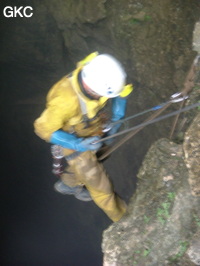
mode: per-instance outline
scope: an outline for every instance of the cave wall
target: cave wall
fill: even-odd
[[[147,100],[152,93],[157,99],[168,97],[170,93],[180,88],[195,54],[192,50],[192,45],[191,41],[194,24],[199,17],[200,5],[198,1],[173,1],[169,0],[162,2],[160,0],[152,1],[147,1],[143,0],[137,1],[123,0],[83,1],[71,1],[53,0],[50,5],[45,2],[50,12],[54,18],[61,33],[71,58],[74,63],[92,51],[97,50],[101,52],[110,52],[120,59],[124,64],[129,75],[129,79],[144,89],[139,93],[142,95],[140,99]]]
[[[200,2],[195,0],[174,1],[170,0],[161,1],[131,0],[74,1],[56,0],[47,1],[29,0],[28,4],[33,6],[34,14],[31,19],[21,18],[10,19],[3,17],[0,26],[1,41],[0,50],[1,75],[5,78],[0,97],[2,108],[7,108],[6,103],[11,102],[15,104],[26,104],[32,113],[32,107],[27,104],[34,104],[34,112],[31,118],[26,117],[27,110],[23,115],[24,119],[28,119],[33,123],[34,119],[41,113],[44,107],[46,94],[51,86],[61,77],[73,69],[78,61],[92,51],[107,52],[112,54],[122,61],[128,74],[128,81],[133,82],[135,88],[128,101],[127,115],[133,114],[168,100],[171,94],[181,90],[184,79],[196,54],[192,49],[192,33],[195,22],[199,19]],[[119,188],[128,199],[134,188],[135,176],[142,159],[150,144],[158,138],[167,136],[172,124],[169,120],[152,125],[148,131],[143,131],[132,140],[125,144],[112,156],[113,162],[117,162],[123,158],[123,162],[116,166],[120,177],[125,171],[127,176],[119,180]],[[28,5],[26,0],[3,0],[0,4],[2,10],[5,5]],[[109,166],[109,174],[115,176],[115,169]],[[14,87],[11,82],[10,75],[15,81]],[[127,193],[126,187],[130,187],[132,191]],[[130,165],[130,155],[133,161]],[[18,74],[21,70],[23,77]],[[10,90],[8,95],[7,88]]]
[[[110,53],[117,57],[123,64],[128,74],[128,82],[134,83],[135,89],[129,98],[127,111],[127,115],[137,113],[160,103],[167,101],[171,95],[181,90],[187,73],[196,55],[192,48],[192,34],[195,23],[199,18],[200,8],[200,2],[195,0],[176,1],[168,0],[163,1],[157,0],[152,1],[142,0],[137,1],[131,0],[106,0],[83,1],[79,0],[75,1],[52,0],[51,4],[46,0],[44,4],[53,18],[61,34],[68,56],[75,67],[76,62],[92,51],[96,51]],[[172,126],[172,119],[168,119],[152,126],[147,130],[141,132],[127,143],[118,149],[118,153],[112,154],[113,163],[116,165],[119,176],[123,176],[128,170],[128,176],[119,179],[119,190],[128,199],[131,193],[126,190],[128,184],[132,191],[135,189],[135,176],[145,153],[152,142],[161,137],[168,137]],[[111,177],[115,177],[116,171],[106,162]],[[133,123],[140,123],[147,117],[143,117]],[[122,164],[116,163],[123,158]],[[178,108],[176,106],[172,106],[170,110]],[[130,157],[133,159],[130,163]]]
[[[30,108],[30,113],[34,105],[34,112],[31,117],[26,117],[27,111],[23,112],[23,117],[33,123],[34,119],[43,111],[45,104],[45,97],[50,87],[61,77],[73,69],[78,61],[92,51],[107,52],[112,54],[122,61],[128,74],[128,81],[133,83],[135,88],[128,101],[127,115],[133,114],[142,111],[169,99],[170,95],[181,90],[184,79],[196,54],[192,49],[192,33],[195,22],[199,19],[200,2],[195,0],[176,1],[168,0],[163,1],[157,0],[152,1],[142,0],[125,0],[77,1],[53,0],[49,1],[29,0],[28,4],[34,8],[34,14],[31,19],[21,18],[8,19],[3,17],[0,26],[0,32],[1,36],[0,49],[1,76],[4,76],[5,86],[2,87],[0,100],[2,109],[7,108],[6,103],[11,102],[15,104],[26,104],[26,108]],[[128,199],[135,187],[135,176],[145,153],[152,142],[161,137],[167,137],[172,125],[171,119],[149,126],[150,129],[141,132],[112,155],[113,164],[116,164],[117,170],[110,166],[109,162],[104,162],[109,169],[109,173],[113,178],[116,174],[115,169],[121,177],[126,173],[126,177],[119,178],[119,191]],[[7,5],[28,5],[26,0],[3,0],[0,4],[1,9]],[[16,81],[13,87],[10,76]],[[143,116],[140,120],[136,120],[138,124],[143,121]],[[121,164],[115,163],[124,158]],[[23,71],[23,78],[18,74]],[[127,192],[127,187],[132,188]],[[11,92],[7,93],[8,87]],[[130,165],[130,156],[132,160]]]
[[[45,39],[45,47],[47,47],[48,55],[45,48],[45,58],[51,58],[51,62],[48,66],[58,66],[59,74],[64,73],[64,69],[68,70],[74,68],[77,62],[91,52],[96,51],[110,53],[117,57],[123,63],[128,75],[128,82],[132,82],[135,86],[135,90],[130,97],[127,110],[127,115],[139,112],[165,101],[173,94],[181,90],[187,73],[196,55],[192,48],[192,34],[195,23],[199,18],[200,6],[200,2],[195,0],[176,1],[168,0],[162,2],[159,0],[150,1],[144,0],[135,1],[131,0],[119,0],[83,1],[79,0],[75,1],[54,0],[41,2],[34,0],[35,8],[42,14],[44,13],[46,17],[42,15],[38,15],[39,28],[43,29],[43,34],[47,35]],[[147,136],[147,143],[150,143],[161,136],[167,136],[172,124],[169,120],[156,125],[152,129],[152,134]],[[139,147],[135,143],[134,148],[138,150]],[[43,56],[44,52],[42,49],[41,53]],[[54,43],[48,41],[52,39]],[[44,59],[43,63],[46,64]]]
[[[1,54],[0,61],[6,65],[10,62],[19,68],[23,68],[28,72],[26,77],[31,86],[15,91],[15,97],[26,99],[31,91],[37,102],[42,101],[52,84],[75,67],[77,61],[93,51],[106,52],[112,54],[122,61],[128,74],[128,81],[134,84],[135,90],[130,97],[127,110],[128,115],[138,112],[165,101],[174,93],[181,90],[184,79],[196,54],[192,49],[192,33],[195,22],[199,19],[200,2],[195,0],[176,1],[168,0],[162,2],[158,0],[151,1],[141,0],[137,1],[129,0],[118,0],[84,1],[78,0],[74,1],[56,0],[46,1],[30,0],[28,4],[34,7],[34,16],[30,19],[20,18],[10,19],[4,18],[0,28],[2,39],[0,44]],[[149,143],[161,136],[165,136],[172,124],[163,122],[164,127],[155,125],[155,129],[151,135],[147,137]],[[5,0],[0,3],[2,8],[8,4],[23,5],[28,3],[23,0],[12,1]],[[2,30],[7,27],[6,31]]]
[[[4,18],[4,24],[7,23],[8,27],[8,32],[4,38],[9,38],[12,45],[13,38],[15,41],[15,49],[10,45],[10,47],[5,47],[3,39],[1,46],[4,51],[1,60],[6,61],[15,57],[16,62],[20,61],[27,66],[39,65],[58,68],[61,73],[64,66],[67,71],[79,60],[92,51],[106,52],[114,54],[124,65],[128,73],[128,79],[141,89],[135,93],[136,100],[134,103],[136,111],[141,104],[147,105],[148,100],[155,102],[165,99],[180,89],[186,74],[191,64],[195,54],[192,50],[192,33],[195,23],[199,17],[200,5],[199,1],[193,0],[178,1],[166,0],[162,2],[159,0],[150,1],[144,0],[135,1],[131,0],[103,0],[83,1],[79,0],[73,1],[58,0],[44,1],[33,0],[28,3],[34,7],[34,15],[31,19],[27,20],[19,18],[13,19],[12,25],[15,29],[9,27],[10,20]],[[0,2],[2,7],[9,3],[13,3],[21,5],[28,2],[20,0],[14,1],[5,0]],[[16,50],[18,50],[18,57],[16,58]]]
[[[136,113],[168,99],[170,95],[180,89],[186,74],[196,53],[192,49],[192,32],[195,21],[199,20],[200,1],[196,0],[167,0],[163,1],[157,0],[105,0],[101,1],[61,0],[1,0],[0,5],[1,11],[5,5],[19,6],[30,4],[34,9],[34,15],[31,19],[19,18],[7,19],[1,15],[0,32],[0,67],[2,84],[0,92],[2,127],[4,158],[4,170],[1,175],[7,186],[2,186],[3,193],[6,197],[5,204],[11,208],[5,212],[8,218],[9,232],[13,233],[12,227],[25,238],[24,231],[17,226],[24,220],[26,210],[27,217],[33,215],[33,221],[37,221],[31,211],[40,206],[38,195],[43,195],[45,190],[50,193],[49,173],[51,169],[50,154],[47,146],[40,140],[36,140],[33,130],[33,122],[44,109],[46,95],[51,85],[75,67],[76,62],[92,51],[107,52],[112,54],[122,61],[128,74],[128,81],[133,82],[135,89],[129,98],[127,114]],[[115,185],[116,191],[128,201],[135,188],[137,170],[149,145],[156,139],[167,134],[171,124],[166,122],[142,132],[112,155],[112,159],[104,162]],[[94,214],[99,211],[94,207],[90,213],[89,206],[87,210],[93,218],[89,221],[98,220],[97,226],[94,231],[100,230],[103,218]],[[67,200],[58,200],[52,195],[52,202],[56,201],[55,208],[62,206],[58,211],[65,213]],[[54,256],[56,260],[61,251],[64,255],[64,245],[61,250]],[[19,223],[13,227],[12,221],[15,221],[17,215]],[[31,249],[30,254],[21,246],[25,253],[33,255]],[[12,165],[13,169],[10,173],[7,169]],[[79,225],[85,234],[83,223]],[[64,222],[62,229],[68,231]],[[56,210],[51,210],[48,218]],[[39,232],[43,236],[43,226]],[[86,213],[82,210],[81,219]],[[54,229],[55,231],[58,224],[56,220]],[[29,200],[33,200],[33,209]],[[65,220],[71,219],[71,213]],[[44,205],[47,210],[50,204]],[[58,234],[62,242],[62,234]],[[90,223],[84,221],[90,228]],[[13,176],[13,171],[18,174]],[[11,200],[14,193],[15,199]],[[19,208],[22,204],[23,211]],[[40,171],[44,171],[42,177]],[[89,244],[88,250],[92,248]],[[19,250],[13,245],[16,251]],[[16,212],[21,210],[21,214]],[[50,219],[46,222],[50,224]]]
[[[183,135],[182,142],[177,143],[173,142],[168,139],[161,139],[154,143],[148,151],[140,168],[138,174],[138,183],[136,191],[130,201],[127,213],[119,222],[112,225],[103,233],[102,247],[104,254],[104,266],[139,265],[162,265],[171,266],[180,265],[187,266],[200,265],[200,203],[200,170],[199,166],[200,152],[199,140],[200,138],[200,118],[199,107],[185,113],[183,117],[178,119],[182,121],[187,120],[191,122],[190,126]],[[198,21],[193,32],[193,49],[199,54],[195,61],[195,74],[193,78],[194,84],[190,97],[186,104],[189,105],[200,102],[200,64],[199,35],[200,25]]]
[[[136,192],[131,199],[127,214],[118,222],[111,225],[103,234],[102,248],[104,253],[104,266],[127,266],[131,265],[146,266],[153,266],[157,265],[174,266],[178,265],[187,266],[200,265],[200,198],[200,179],[199,156],[200,114],[196,109],[197,115],[186,134],[183,145],[171,142],[167,139],[161,139],[153,144],[146,155],[141,168],[138,174],[138,186]]]

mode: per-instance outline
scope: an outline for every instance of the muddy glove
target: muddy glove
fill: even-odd
[[[111,120],[110,129],[107,133],[106,136],[111,136],[118,132],[119,129],[121,125],[121,123],[119,123],[115,125],[112,126],[112,122],[119,121],[121,119],[125,116],[127,100],[126,98],[123,98],[119,96],[117,97],[112,99],[112,116]],[[110,145],[113,141],[114,139],[110,138],[112,139],[109,139],[104,142],[106,145]],[[108,126],[109,128],[109,125]]]
[[[97,136],[85,138],[79,138],[74,135],[61,130],[57,130],[59,131],[55,131],[51,136],[50,142],[53,144],[56,144],[62,146],[62,147],[72,149],[77,151],[82,152],[90,150],[98,150],[102,145],[102,143],[99,143],[95,144],[95,141],[99,140],[101,138]]]

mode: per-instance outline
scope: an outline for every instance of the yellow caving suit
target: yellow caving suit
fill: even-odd
[[[98,111],[104,107],[108,99],[107,97],[102,97],[98,100],[91,100],[88,98],[81,92],[78,81],[78,74],[82,68],[80,65],[71,75],[64,77],[51,88],[47,96],[47,104],[46,108],[39,118],[34,122],[35,133],[41,138],[48,142],[53,132],[61,129],[69,133],[74,133],[80,137],[88,137],[97,135],[101,128],[101,122],[97,115]],[[99,163],[95,154],[93,151],[87,151],[82,153],[77,157],[68,161],[69,166],[67,169],[67,173],[63,173],[61,176],[62,181],[67,185],[73,187],[79,185],[85,185],[89,192],[93,200],[108,216],[113,221],[118,221],[126,211],[126,203],[114,193],[112,185],[101,163]],[[90,122],[90,126],[85,128],[85,124],[82,120],[83,116],[80,104],[80,97],[83,102],[84,101],[87,111],[87,115],[89,119],[95,118]],[[73,150],[63,148],[64,155],[68,155],[74,152]]]

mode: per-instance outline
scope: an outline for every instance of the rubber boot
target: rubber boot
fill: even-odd
[[[78,199],[82,201],[92,201],[92,199],[89,192],[84,186],[80,186],[70,187],[65,184],[61,181],[59,181],[55,183],[54,186],[55,191],[56,191],[64,195],[73,195]]]

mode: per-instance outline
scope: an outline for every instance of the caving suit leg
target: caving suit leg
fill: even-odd
[[[94,152],[90,151],[87,151],[82,153],[77,157],[73,159],[68,161],[69,167],[66,169],[67,171],[61,175],[61,179],[63,182],[65,184],[72,187],[79,185],[85,185],[89,192],[93,200],[96,204],[98,206],[104,211],[111,220],[115,222],[119,220],[123,216],[126,211],[126,203],[114,192],[113,187],[106,173],[102,164],[98,162],[97,158]]]

